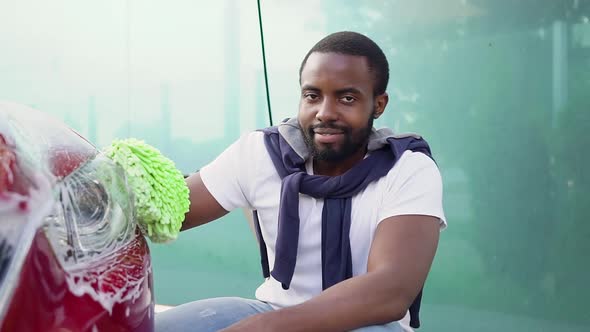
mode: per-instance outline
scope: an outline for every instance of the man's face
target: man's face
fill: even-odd
[[[364,155],[364,150],[373,125],[374,118],[382,113],[387,101],[386,94],[374,98],[373,93],[374,80],[365,57],[345,55],[333,53],[320,53],[314,52],[309,56],[301,74],[301,93],[298,118],[304,137],[314,159],[332,162],[340,162],[359,155]]]

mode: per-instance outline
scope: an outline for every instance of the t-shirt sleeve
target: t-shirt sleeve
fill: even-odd
[[[393,169],[388,176],[388,181],[386,191],[384,194],[379,216],[378,223],[389,217],[404,215],[424,215],[436,217],[440,220],[441,228],[445,228],[447,224],[443,208],[443,188],[441,175],[439,170],[434,161],[424,154],[417,152],[406,152],[398,162],[399,166],[397,170]]]
[[[252,158],[252,154],[247,149],[251,147],[255,138],[252,132],[243,136],[231,145],[214,160],[205,166],[199,171],[204,184],[212,195],[225,210],[231,211],[237,208],[245,208],[250,206],[248,198],[248,186],[247,179],[249,178],[250,166],[245,156]]]

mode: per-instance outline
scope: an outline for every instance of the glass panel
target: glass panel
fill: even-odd
[[[127,60],[128,47],[125,2],[116,0],[100,1],[60,1],[44,2],[25,0],[16,2],[3,2],[0,6],[0,43],[2,50],[0,57],[0,99],[28,105],[56,116],[64,121],[97,145],[102,146],[110,142],[121,119],[128,117],[127,98]]]
[[[194,172],[212,160],[243,133],[268,124],[257,13],[256,5],[236,0],[217,1],[203,1],[153,2],[131,1],[128,9],[130,52],[129,78],[130,82],[129,99],[130,117],[119,124],[121,134],[128,126],[131,136],[141,138],[160,149],[186,174]],[[257,244],[242,211],[235,211],[223,219],[184,233],[173,243],[165,245],[151,245],[154,268],[154,283],[156,291],[156,301],[160,304],[174,305],[203,298],[219,296],[236,296],[253,297],[256,286],[263,280],[259,264]]]
[[[296,114],[299,93],[298,70],[305,53],[322,37],[334,31],[352,30],[367,34],[381,45],[390,62],[389,107],[376,126],[388,125],[398,131],[415,131],[425,136],[431,145],[445,181],[445,207],[450,227],[442,235],[438,254],[425,290],[421,331],[587,331],[590,325],[586,302],[590,294],[590,270],[585,254],[590,250],[587,195],[590,190],[590,178],[582,167],[590,160],[583,152],[590,143],[590,22],[590,3],[583,1],[527,1],[461,0],[429,1],[403,0],[391,1],[365,0],[348,6],[337,0],[288,2],[278,1],[264,2],[263,13],[273,118],[279,119]]]
[[[103,147],[116,138],[134,137],[143,139],[160,149],[186,174],[196,171],[222,151],[242,133],[268,124],[257,9],[255,3],[233,0],[217,1],[177,1],[172,4],[165,1],[54,1],[50,4],[26,0],[0,5],[0,45],[4,46],[0,55],[0,99],[28,105],[58,117],[99,147]],[[205,297],[231,295],[253,297],[255,288],[262,280],[256,242],[241,211],[237,211],[217,222],[182,234],[176,242],[166,245],[151,245],[157,303],[173,305]]]

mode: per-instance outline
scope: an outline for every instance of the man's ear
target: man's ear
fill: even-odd
[[[389,99],[387,92],[384,92],[384,93],[376,97],[375,104],[375,113],[374,115],[375,119],[379,118],[383,113],[384,112]]]

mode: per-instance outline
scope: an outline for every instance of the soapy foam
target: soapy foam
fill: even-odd
[[[52,195],[51,184],[47,178],[42,173],[34,173],[32,177],[36,186],[29,191],[29,196],[25,196],[15,193],[9,193],[5,192],[0,195],[0,215],[4,221],[0,223],[1,228],[0,232],[5,238],[8,243],[14,246],[14,255],[11,259],[8,269],[0,288],[0,321],[2,321],[18,280],[23,262],[28,252],[37,230],[41,225],[46,215],[50,212],[53,207],[55,202]],[[22,202],[26,202],[27,206],[36,208],[24,210],[20,207]]]
[[[130,243],[119,251],[113,254],[109,257],[105,257],[98,262],[94,263],[84,264],[74,270],[66,271],[66,280],[70,291],[77,296],[88,295],[112,315],[112,311],[115,304],[122,303],[129,301],[135,302],[141,295],[144,291],[144,283],[151,272],[151,262],[146,264],[144,259],[145,251],[141,246],[145,245],[136,240]]]
[[[25,151],[15,143],[21,139],[27,141],[27,137],[10,113],[0,112],[0,134],[1,138],[0,173],[2,183],[0,187],[0,234],[6,246],[12,248],[10,254],[3,258],[7,263],[4,275],[0,284],[0,322],[4,319],[11,298],[19,279],[21,269],[37,230],[53,206],[54,202],[51,189],[53,178],[42,168],[35,166],[34,159],[39,164],[44,164],[39,154],[32,153],[42,142],[34,141],[38,144],[29,144],[30,151]],[[4,103],[0,103],[0,109],[13,106]],[[27,115],[19,111],[19,115]]]

